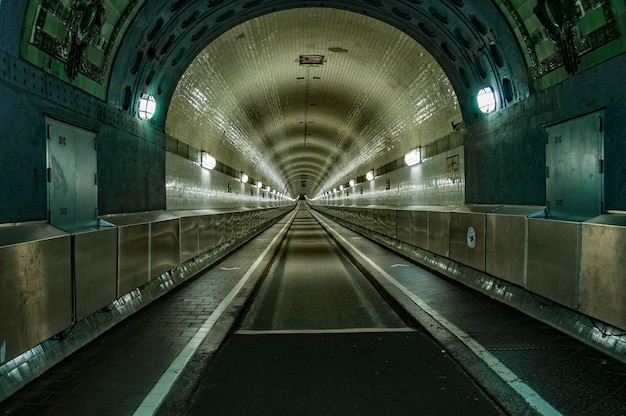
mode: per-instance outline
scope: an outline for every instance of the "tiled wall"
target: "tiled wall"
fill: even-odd
[[[281,198],[249,184],[244,184],[240,181],[219,172],[207,170],[192,161],[166,151],[166,205],[168,210],[207,209],[220,208],[282,206],[294,203],[289,199]]]
[[[459,146],[424,160],[418,165],[411,167],[405,167],[380,176],[370,182],[359,183],[354,187],[348,187],[343,190],[313,202],[326,205],[394,205],[403,206],[426,205],[446,205],[459,206],[465,203],[464,146]]]

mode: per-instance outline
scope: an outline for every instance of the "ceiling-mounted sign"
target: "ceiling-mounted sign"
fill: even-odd
[[[300,55],[299,60],[299,64],[302,65],[322,65],[325,61],[325,59],[324,55]]]

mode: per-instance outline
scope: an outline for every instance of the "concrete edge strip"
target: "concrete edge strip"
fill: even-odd
[[[210,316],[204,322],[195,335],[172,362],[133,414],[133,416],[153,416],[157,411],[163,401],[188,362],[210,332],[230,304],[240,291],[274,245],[281,240],[281,236],[289,227],[292,221],[288,221],[280,231],[268,245],[224,299],[220,303]]]
[[[332,233],[406,296],[420,308],[429,315],[462,342],[476,355],[483,361],[503,380],[515,391],[534,409],[542,415],[558,416],[562,414],[555,409],[547,402],[533,389],[525,383],[512,371],[468,334],[449,321],[425,302],[401,284],[395,279],[349,242],[335,230],[328,226],[328,230]]]
[[[415,328],[403,327],[401,328],[354,328],[332,329],[295,329],[273,330],[239,330],[234,333],[238,335],[276,335],[307,334],[347,334],[370,333],[397,333],[416,332]]]

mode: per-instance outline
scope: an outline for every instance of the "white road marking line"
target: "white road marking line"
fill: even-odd
[[[229,293],[220,303],[198,330],[197,334],[193,337],[174,360],[136,410],[132,416],[150,416],[154,415],[170,390],[177,378],[206,336],[220,318],[228,306],[236,296],[270,250],[276,243],[280,237],[290,225],[290,221],[288,221],[281,230],[250,267],[246,273]]]
[[[225,267],[221,267],[220,269],[222,270],[229,271],[237,270],[240,268],[238,267],[229,268]]]
[[[296,334],[345,334],[368,333],[377,333],[416,332],[413,328],[406,327],[400,328],[353,328],[331,329],[294,329],[272,330],[239,330],[235,332],[235,334],[244,335],[267,335]]]
[[[373,267],[392,284],[407,296],[418,306],[453,334],[460,340],[488,365],[491,369],[511,387],[533,408],[543,415],[550,416],[558,416],[562,414],[554,408],[547,402],[535,391],[525,383],[512,371],[469,335],[448,320],[401,284],[394,278],[386,272],[364,254],[351,244],[337,232],[331,228],[327,226],[330,231]]]
[[[391,265],[390,268],[406,267],[410,267],[409,265],[403,264],[393,264],[395,265]]]

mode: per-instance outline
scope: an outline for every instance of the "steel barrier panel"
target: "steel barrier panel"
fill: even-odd
[[[485,271],[485,213],[463,212],[451,212],[450,239],[450,258],[461,263],[481,271]]]
[[[0,282],[0,315],[2,319],[0,326],[0,345],[5,353],[3,363],[53,336],[72,325],[71,239],[69,235],[0,247],[0,268],[2,275]]]
[[[118,227],[118,290],[117,297],[121,297],[136,288],[145,284],[149,281],[150,264],[149,263],[150,231],[150,223],[145,223]]]
[[[150,280],[180,265],[180,222],[177,217],[176,219],[154,222],[150,224]]]
[[[397,210],[386,210],[386,218],[384,234],[391,238],[397,239]]]
[[[626,281],[625,277],[626,269],[626,257],[623,252],[626,247],[626,227],[582,223],[582,228],[580,292],[580,311],[584,313],[620,328],[626,330]]]
[[[574,309],[577,309],[578,289],[578,275],[580,223],[528,218],[528,256],[527,289],[544,297]]]
[[[525,261],[527,245],[526,216],[512,215],[487,214],[486,243],[486,272],[507,281],[521,286],[525,286]]]
[[[225,213],[224,216],[224,242],[230,241],[234,236],[234,214],[232,213]]]
[[[446,257],[449,257],[450,249],[450,212],[432,211],[428,211],[428,246],[427,250]]]
[[[377,217],[375,217],[373,210],[367,210],[365,218],[365,222],[364,227],[365,228],[371,231],[375,231]]]
[[[97,230],[90,230],[73,235],[75,284],[75,296],[76,314],[75,321],[79,321],[113,302],[117,296],[118,228],[102,228]]]
[[[383,217],[385,213],[378,209],[373,209],[372,217],[373,221],[371,222],[375,225],[373,225],[373,229],[376,233],[383,234],[384,229],[383,231],[384,226],[383,225],[384,221]]]
[[[215,215],[203,215],[198,218],[199,249],[199,254],[206,253],[216,246],[215,239],[215,224],[214,226],[215,219]]]
[[[411,238],[410,243],[412,245],[426,250],[428,247],[428,211],[411,211]]]
[[[181,263],[189,260],[195,257],[199,254],[199,217],[195,216],[188,217],[180,217],[180,251]]]
[[[219,246],[227,241],[226,237],[225,228],[225,214],[218,214],[214,216],[214,238],[213,242],[215,247]]]
[[[397,231],[397,239],[407,244],[411,244],[411,211],[405,211],[401,210],[396,212]]]

